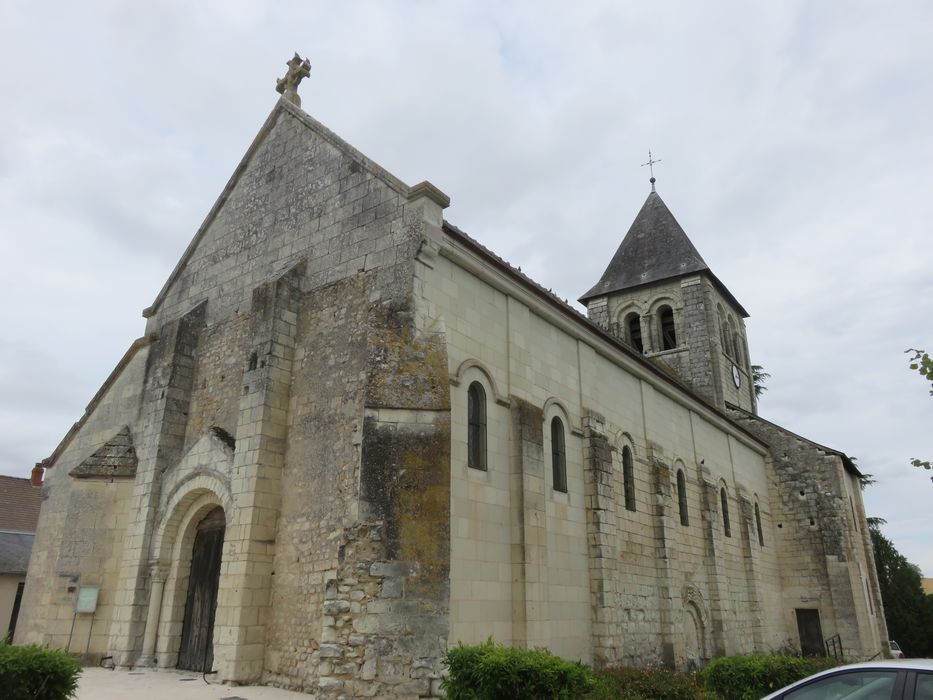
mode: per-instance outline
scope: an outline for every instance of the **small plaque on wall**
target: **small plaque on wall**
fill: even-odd
[[[95,613],[98,597],[99,587],[95,586],[81,586],[78,591],[78,596],[76,602],[76,613]]]

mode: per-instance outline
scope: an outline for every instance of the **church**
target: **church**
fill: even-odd
[[[311,66],[296,55],[278,86],[280,98],[144,316],[145,327],[35,477],[43,479],[41,512],[15,642],[55,646],[121,667],[177,668],[212,674],[217,681],[273,684],[327,697],[439,698],[443,654],[449,645],[486,641],[550,650],[597,666],[658,665],[693,670],[717,655],[759,652],[839,653],[857,660],[889,651],[857,467],[844,453],[790,432],[758,415],[744,320],[749,314],[702,258],[651,182],[651,191],[599,280],[581,296],[582,314],[443,218],[450,198],[429,182],[407,186],[301,109],[296,87]]]

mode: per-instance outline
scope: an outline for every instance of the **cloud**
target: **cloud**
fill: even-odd
[[[359,2],[351,3],[159,2],[144,6],[105,1],[76,4],[11,2],[0,5],[0,134],[0,240],[6,252],[0,283],[0,322],[14,341],[4,340],[0,417],[8,427],[0,439],[0,456],[19,474],[49,452],[144,325],[138,311],[151,302],[275,102],[274,83],[294,49],[310,55],[313,72],[301,89],[305,109],[410,184],[428,178],[452,196],[448,218],[561,296],[574,299],[598,279],[648,192],[645,162],[649,147],[659,158],[658,190],[712,268],[753,315],[748,322],[752,359],[773,374],[762,414],[824,444],[855,454],[881,481],[864,494],[870,514],[888,518],[891,536],[933,575],[933,550],[919,538],[929,483],[905,463],[908,457],[933,454],[928,438],[933,402],[906,366],[903,348],[933,345],[928,320],[932,314],[933,143],[927,126],[933,122],[933,9],[921,0],[899,2],[897,10],[864,0],[837,5],[797,2],[740,5],[722,2],[641,5],[610,2]]]

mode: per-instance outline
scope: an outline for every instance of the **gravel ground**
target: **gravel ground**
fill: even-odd
[[[80,677],[76,700],[310,700],[311,695],[263,686],[229,686],[218,684],[206,685],[199,674],[167,670],[156,671],[147,669],[128,671],[118,670],[112,671],[100,668],[84,668]]]

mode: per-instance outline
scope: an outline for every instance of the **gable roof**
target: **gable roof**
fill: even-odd
[[[0,531],[0,574],[21,576],[26,574],[35,535],[31,533],[11,532]]]
[[[0,530],[32,533],[36,532],[41,504],[41,489],[33,486],[28,478],[20,478],[8,476],[0,476]]]
[[[582,303],[591,298],[660,281],[695,273],[706,273],[718,289],[743,317],[749,317],[744,309],[712,272],[660,196],[653,190],[649,195],[599,281],[578,300]]]

